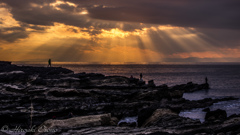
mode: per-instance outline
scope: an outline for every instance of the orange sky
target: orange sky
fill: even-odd
[[[70,14],[73,16],[79,17],[79,24],[84,21],[84,23],[78,26],[59,21],[52,21],[50,25],[42,24],[27,23],[20,20],[13,10],[17,7],[12,7],[6,3],[2,2],[0,5],[0,60],[7,61],[35,61],[40,62],[45,61],[50,58],[54,61],[59,62],[98,62],[102,63],[121,62],[132,62],[136,63],[147,62],[162,62],[175,61],[177,62],[182,59],[197,58],[197,61],[217,62],[238,61],[240,57],[240,40],[230,39],[223,42],[220,40],[220,36],[215,38],[210,36],[205,33],[205,29],[201,29],[193,27],[186,27],[176,26],[169,24],[156,24],[136,22],[118,21],[96,19],[91,17],[87,8],[81,8],[78,10],[79,5],[75,3],[58,0],[50,3],[35,3],[33,2],[28,5],[29,11],[37,9],[42,14],[46,14],[43,9],[46,7],[58,14]],[[71,6],[74,10],[70,12],[66,10],[59,5]],[[232,34],[239,33],[239,31],[231,30],[224,30]],[[227,46],[233,42],[235,46]],[[218,29],[211,29],[214,31],[218,32]]]

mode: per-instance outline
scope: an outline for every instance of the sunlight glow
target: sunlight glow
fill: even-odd
[[[18,21],[17,21],[12,17],[14,16],[10,13],[9,9],[2,7],[1,6],[5,6],[4,5],[3,3],[2,5],[0,5],[0,22],[1,22],[0,24],[0,28],[3,27],[18,27],[20,26]]]
[[[65,2],[61,0],[55,0],[57,1],[52,3],[49,5],[53,7],[57,10],[63,10],[57,6],[59,6],[63,4],[68,4],[66,5],[72,6],[76,8],[78,6],[76,4],[69,2]]]
[[[83,28],[55,22],[53,26],[40,26],[29,24],[30,27],[26,27],[25,31],[29,33],[28,37],[22,39],[18,39],[16,42],[10,43],[0,42],[0,53],[3,55],[1,59],[13,61],[20,61],[24,60],[33,61],[42,61],[50,57],[58,61],[70,61],[93,62],[109,62],[107,63],[116,62],[133,62],[137,63],[148,62],[160,62],[165,58],[188,58],[192,57],[203,58],[217,58],[221,59],[224,57],[240,57],[240,49],[224,48],[216,48],[210,43],[202,38],[204,35],[193,28],[186,28],[167,25],[147,25],[142,23],[133,25],[139,25],[140,28],[133,29],[130,31],[124,29],[126,23],[102,21],[96,20],[94,21],[87,17],[87,22],[92,22],[92,26]],[[9,10],[5,8],[1,8],[0,4],[0,16],[1,20],[0,27],[5,28],[20,27],[19,22],[15,20]],[[54,3],[49,4],[57,10],[61,10],[58,6],[62,4],[67,4],[76,7],[77,5],[69,2],[65,2],[61,0],[58,0]],[[11,34],[18,31],[10,29],[6,31],[0,31],[4,34]],[[85,9],[81,9],[81,11],[75,14],[85,15],[89,12]],[[99,28],[101,25],[113,27],[115,23],[115,28]],[[42,5],[32,4],[32,7],[38,8],[42,8]],[[36,26],[44,29],[41,31],[31,28]],[[12,54],[16,54],[13,57]]]
[[[101,32],[102,30],[102,34],[99,36],[104,37],[108,37],[113,38],[118,37],[123,38],[129,36],[130,33],[129,32],[125,32],[117,28],[116,29],[112,29],[109,31],[110,30],[106,30],[102,29]]]
[[[82,9],[84,10],[78,13],[82,15],[87,15],[88,13],[88,11],[86,9]]]

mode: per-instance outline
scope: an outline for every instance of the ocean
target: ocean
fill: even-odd
[[[169,86],[173,86],[179,84],[185,84],[191,82],[200,84],[205,82],[205,77],[207,77],[210,85],[210,90],[203,90],[191,93],[185,93],[183,97],[189,100],[198,100],[206,98],[222,98],[231,96],[235,97],[240,98],[240,64],[236,63],[227,64],[225,63],[218,63],[196,64],[127,64],[118,65],[102,64],[77,64],[59,63],[57,64],[53,64],[53,66],[60,66],[72,70],[76,73],[86,72],[87,73],[100,73],[109,76],[124,76],[128,77],[132,76],[138,79],[141,72],[143,75],[143,80],[147,81],[150,80],[154,80],[155,84],[158,85],[166,84]],[[233,101],[229,101],[221,102],[217,103],[210,107],[210,110],[223,109],[227,111],[227,115],[229,116],[233,114],[240,114],[240,100],[235,100]],[[180,113],[180,116],[188,117],[194,119],[199,119],[202,123],[204,120],[205,113],[201,110],[205,108],[198,108],[200,109],[185,110]],[[35,64],[29,64],[35,66],[45,66],[47,65]]]

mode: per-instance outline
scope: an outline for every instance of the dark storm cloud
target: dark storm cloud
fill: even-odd
[[[75,7],[65,4],[58,5],[59,8],[63,9],[63,11],[56,10],[50,6],[45,5],[55,1],[56,0],[24,0],[24,2],[17,0],[0,0],[3,2],[8,4],[12,9],[12,13],[15,19],[19,21],[31,24],[44,25],[51,25],[55,22],[58,22],[81,27],[90,27],[94,23],[86,21],[86,17],[72,13],[75,11],[79,11],[85,8],[88,10],[90,17],[97,19],[119,21],[134,22],[143,23],[164,24],[168,24],[176,26],[188,27],[211,28],[219,28],[240,29],[240,0],[171,0],[64,0],[77,4],[77,7]],[[45,4],[44,8],[34,8],[30,5],[33,3],[41,5]],[[110,24],[106,25],[101,24],[100,28],[112,28],[117,27]]]
[[[41,4],[54,2],[57,0],[23,0],[25,1],[19,0],[1,0],[0,2],[7,3],[10,7],[15,8],[21,9],[29,7],[31,3]]]
[[[74,6],[71,6],[67,4],[61,4],[58,6],[61,10],[62,9],[66,11],[73,12],[75,8]]]
[[[34,25],[32,26],[28,24],[22,23],[21,24],[21,25],[17,27],[18,26],[14,27],[10,27],[2,28],[0,30],[0,40],[3,40],[9,42],[14,42],[18,40],[19,39],[23,39],[28,37],[31,31],[32,32],[42,32],[46,29],[43,27],[42,27]],[[27,28],[31,28],[33,30],[29,31],[26,31]]]
[[[14,18],[18,21],[29,24],[40,25],[53,25],[54,22],[58,22],[77,26],[87,27],[91,26],[91,24],[86,22],[86,18],[82,16],[75,14],[73,14],[73,11],[74,7],[64,4],[59,5],[58,8],[60,8],[64,10],[64,11],[57,10],[48,4],[55,1],[56,0],[38,0],[34,1],[30,0],[27,0],[23,2],[18,0],[1,0],[8,5],[8,8],[10,8]],[[39,6],[43,6],[42,8],[38,7],[34,7],[30,4],[38,4]]]
[[[0,29],[0,40],[8,41],[9,42],[13,42],[19,39],[26,38],[28,37],[28,33],[26,32],[24,28],[20,27],[14,27],[10,28],[4,28]]]
[[[237,46],[240,46],[240,32],[239,30],[225,29],[195,29],[199,32],[203,33],[203,35],[200,35],[201,38],[206,41],[210,43],[214,46],[222,47],[226,48],[233,48]]]
[[[133,31],[136,29],[140,29],[144,27],[151,27],[151,24],[162,24],[164,25],[169,24],[174,26],[191,27],[195,27],[200,32],[204,34],[201,38],[213,45],[224,47],[232,47],[239,46],[239,41],[240,33],[238,30],[240,27],[240,0],[65,0],[63,1],[75,3],[77,7],[66,4],[61,4],[56,7],[62,10],[58,10],[49,5],[57,0],[24,0],[24,2],[20,0],[0,0],[0,4],[2,2],[7,4],[6,8],[9,8],[11,13],[13,14],[13,18],[22,23],[22,27],[27,28],[31,28],[40,31],[45,29],[36,25],[51,25],[55,22],[63,23],[67,25],[71,25],[90,29],[83,30],[91,35],[95,35],[100,34],[102,29],[120,28],[125,31]],[[148,33],[156,48],[155,49],[165,54],[171,54],[175,52],[184,52],[185,50],[179,46],[179,43],[169,37],[169,35],[163,31],[159,31],[159,33],[153,32]],[[6,29],[0,31],[1,39],[4,39],[10,42],[22,38],[27,37],[28,34],[24,29],[16,31],[10,34],[6,34]],[[86,8],[89,14],[85,15],[76,14],[76,12],[80,12]],[[139,44],[139,48],[143,48],[143,44],[140,38],[138,40]],[[33,3],[42,6],[42,8],[38,7],[33,7]],[[120,20],[124,24],[120,27],[118,24]],[[195,51],[203,51],[197,47]],[[139,23],[150,23],[148,24],[139,25]],[[72,29],[74,33],[79,31]],[[188,45],[192,43],[184,42]],[[92,26],[95,27],[91,30],[90,30]],[[129,23],[131,22],[137,22],[135,23]]]
[[[235,62],[239,63],[240,59],[240,58],[224,58],[224,60],[221,58],[200,58],[194,57],[191,57],[187,58],[163,58],[163,61],[166,62],[182,62],[186,63],[193,62],[207,62],[209,65],[210,63],[208,62],[211,62],[213,64],[212,62],[234,62],[231,64],[235,64]],[[224,63],[220,63],[222,64]],[[226,63],[228,64],[230,63]]]
[[[190,27],[213,28],[221,28],[240,29],[240,0],[179,0],[133,0],[129,1],[125,0],[105,0],[105,4],[113,7],[108,8],[98,7],[89,9],[90,16],[93,18],[108,20],[138,22],[160,24],[168,24],[177,26]],[[106,3],[109,2],[109,4]]]
[[[97,30],[100,29],[110,29],[115,28],[117,27],[115,22],[110,22],[108,21],[104,22],[97,20],[92,20],[86,15],[77,14],[78,11],[78,13],[87,9],[96,8],[95,4],[90,1],[81,1],[83,0],[76,1],[72,1],[77,3],[77,7],[72,6],[68,4],[61,4],[56,7],[61,9],[62,10],[58,10],[50,5],[50,3],[55,2],[55,0],[49,0],[51,1],[43,0],[36,0],[38,1],[27,0],[23,2],[18,0],[3,0],[1,1],[7,4],[6,8],[12,9],[10,10],[13,15],[14,19],[23,23],[37,25],[43,25],[48,26],[53,25],[54,22],[63,23],[67,25],[71,25],[84,28],[88,28],[92,26]],[[123,30],[128,31],[132,31],[136,29],[137,28],[141,28],[140,26],[135,24],[131,24],[126,22],[122,27]],[[31,5],[36,4],[43,7],[34,7]],[[102,6],[96,6],[99,7],[104,7]]]
[[[22,22],[30,24],[39,25],[53,25],[54,22],[59,22],[71,25],[77,25],[82,24],[82,26],[89,26],[90,24],[85,23],[85,19],[84,18],[77,15],[65,13],[62,12],[47,6],[48,7],[39,8],[25,9],[19,10],[13,9],[12,12],[15,19]]]

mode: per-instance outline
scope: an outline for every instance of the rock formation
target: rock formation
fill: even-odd
[[[20,66],[12,65],[11,62],[0,62],[0,127],[7,125],[9,129],[13,129],[17,126],[23,129],[35,128],[35,134],[51,134],[50,129],[55,132],[70,134],[135,134],[187,134],[204,133],[208,134],[223,133],[239,133],[240,117],[238,114],[227,118],[225,114],[218,115],[209,113],[206,117],[206,122],[202,123],[198,120],[193,120],[189,118],[180,117],[178,114],[182,109],[205,108],[217,102],[229,100],[235,100],[235,98],[215,99],[207,99],[196,101],[190,101],[182,98],[184,92],[192,92],[203,89],[207,89],[210,87],[205,84],[198,84],[190,83],[178,85],[171,87],[164,85],[156,86],[152,80],[147,84],[139,83],[139,80],[135,78],[129,78],[121,76],[106,76],[101,74],[89,73],[82,73],[74,74],[73,71],[59,67],[40,67]],[[42,127],[46,128],[46,132],[36,132]],[[215,120],[221,119],[217,122],[209,122],[214,119]],[[10,132],[0,131],[4,133]]]

